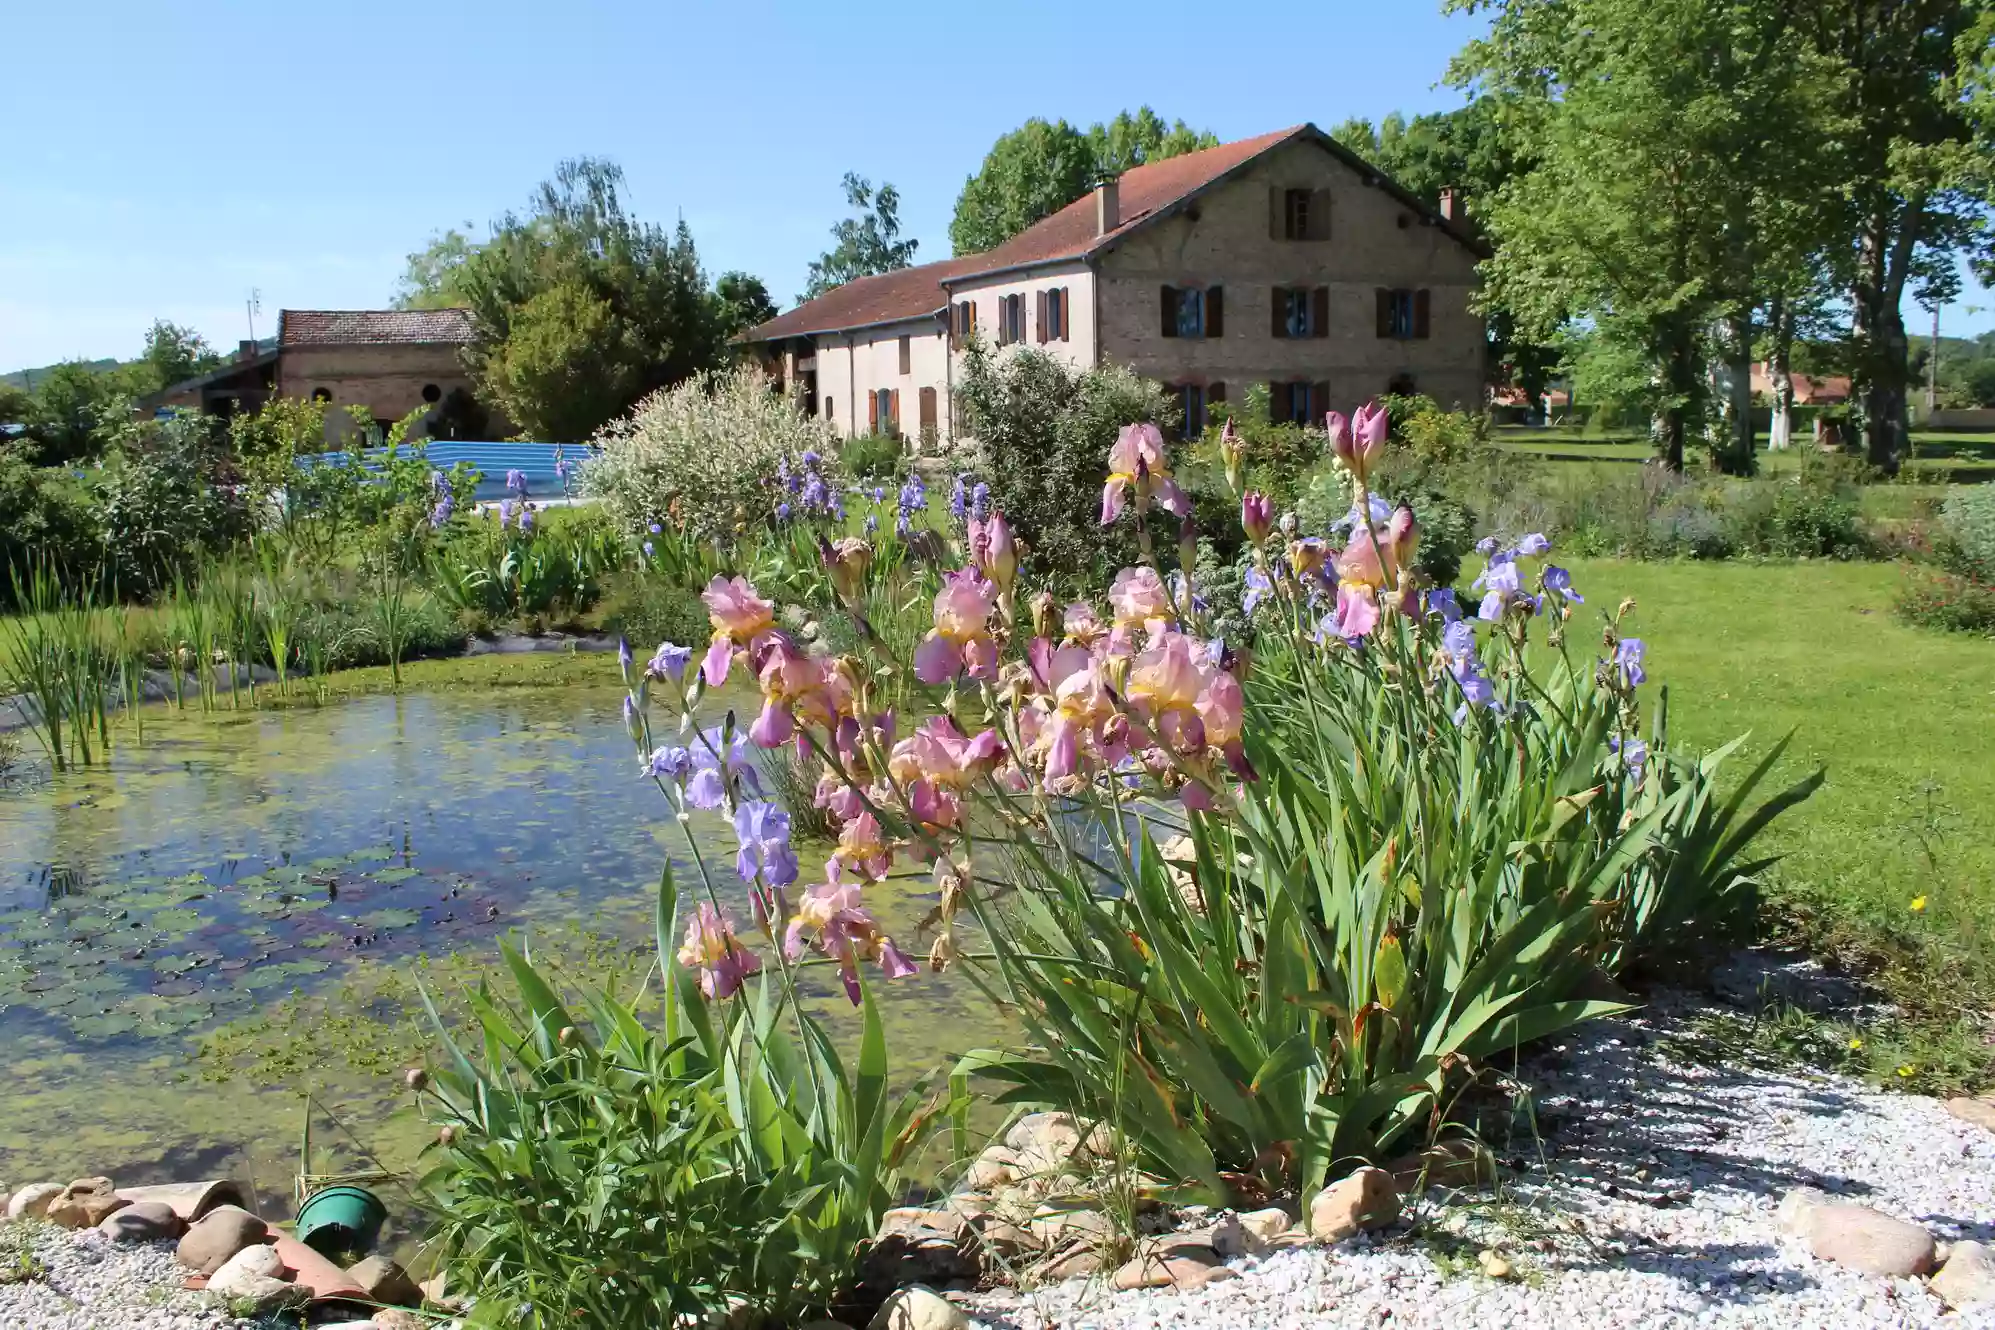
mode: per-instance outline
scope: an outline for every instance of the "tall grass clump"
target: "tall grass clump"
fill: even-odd
[[[111,643],[102,612],[87,588],[72,593],[48,568],[35,567],[23,579],[17,569],[11,575],[18,615],[0,623],[0,677],[5,692],[20,695],[26,719],[54,770],[90,765],[107,753],[110,743],[109,707],[126,655]]]

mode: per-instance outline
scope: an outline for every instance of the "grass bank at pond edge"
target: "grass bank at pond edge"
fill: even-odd
[[[1670,689],[1672,738],[1704,749],[1751,729],[1751,749],[1761,751],[1792,729],[1797,737],[1773,778],[1777,786],[1826,764],[1828,784],[1769,832],[1765,849],[1786,856],[1771,874],[1773,927],[1825,956],[1868,972],[1916,1018],[1911,1028],[1850,1034],[1863,1042],[1858,1070],[1934,1092],[1988,1082],[1989,1055],[1981,1037],[1995,990],[1995,750],[1995,643],[1966,635],[1922,632],[1894,620],[1889,607],[1904,572],[1888,565],[1818,561],[1786,564],[1683,563],[1577,560],[1572,575],[1595,612],[1631,595],[1638,603],[1631,628],[1649,642],[1651,674]]]

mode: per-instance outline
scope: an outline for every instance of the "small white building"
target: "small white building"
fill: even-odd
[[[1478,409],[1484,401],[1486,331],[1472,307],[1480,249],[1446,202],[1437,214],[1314,126],[1302,126],[1134,168],[995,249],[848,283],[744,334],[779,377],[800,387],[806,406],[845,434],[888,432],[930,447],[951,445],[959,432],[955,401],[964,339],[973,329],[989,346],[1028,345],[1082,366],[1119,362],[1164,384],[1179,397],[1188,431],[1202,430],[1209,407],[1265,382],[1276,418],[1312,420],[1389,391],[1422,392],[1444,404]]]

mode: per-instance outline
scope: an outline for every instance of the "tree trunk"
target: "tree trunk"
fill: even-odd
[[[1769,448],[1773,450],[1784,450],[1791,446],[1794,391],[1791,363],[1793,332],[1793,312],[1784,297],[1774,297],[1769,312],[1771,342],[1768,359],[1768,368],[1773,390],[1773,400]]]
[[[1719,414],[1715,458],[1720,469],[1729,475],[1752,475],[1756,468],[1756,437],[1752,419],[1751,362],[1753,322],[1751,308],[1738,308],[1720,320],[1719,339],[1720,361],[1715,385],[1719,393]]]
[[[1662,331],[1658,372],[1660,395],[1652,420],[1651,435],[1665,467],[1672,472],[1683,472],[1687,438],[1703,411],[1703,377],[1695,332],[1682,321],[1674,321]]]
[[[1899,307],[1924,212],[1924,196],[1918,194],[1904,201],[1896,235],[1891,234],[1894,207],[1880,209],[1867,219],[1861,236],[1858,268],[1852,292],[1852,330],[1867,461],[1886,475],[1896,475],[1909,450],[1908,339]]]

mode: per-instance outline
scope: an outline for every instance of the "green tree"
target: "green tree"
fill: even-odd
[[[848,171],[841,182],[847,202],[857,215],[838,221],[831,229],[835,245],[809,266],[809,283],[799,302],[811,300],[838,286],[858,278],[883,274],[911,266],[919,241],[899,238],[898,193],[891,183],[883,182],[876,190],[870,181]]]
[[[1646,366],[1637,394],[1648,406],[1657,449],[1671,468],[1681,469],[1687,440],[1702,429],[1710,399],[1707,359],[1717,348],[1727,369],[1720,382],[1742,388],[1751,351],[1756,276],[1774,209],[1829,203],[1816,165],[1833,129],[1819,90],[1824,77],[1783,0],[1449,0],[1450,10],[1494,12],[1489,36],[1468,45],[1450,74],[1456,82],[1502,94],[1533,140],[1538,162],[1500,190],[1484,212],[1498,248],[1487,268],[1489,303],[1510,309],[1528,335],[1546,340],[1571,318],[1586,320],[1598,342],[1589,353],[1594,365]]]
[[[92,458],[101,451],[111,432],[130,415],[130,402],[117,379],[78,360],[55,365],[37,380],[34,419],[29,429],[41,465],[68,464]]]
[[[719,364],[725,348],[718,302],[700,267],[691,234],[682,221],[672,233],[629,216],[621,202],[622,172],[608,161],[584,158],[563,162],[537,193],[526,215],[507,214],[491,227],[491,237],[452,268],[443,287],[471,310],[475,339],[465,358],[482,395],[535,437],[563,441],[583,439],[651,393]]]
[[[977,173],[967,179],[956,205],[949,232],[957,256],[991,249],[1084,196],[1099,181],[1137,166],[1217,145],[1216,135],[1188,127],[1183,120],[1167,123],[1146,105],[1133,114],[1121,112],[1111,121],[1080,130],[1063,120],[1051,122],[1036,118],[997,139]]]
[[[452,228],[433,234],[425,248],[408,255],[404,273],[398,282],[392,305],[396,309],[462,308],[467,298],[459,288],[459,280],[466,264],[479,247],[469,234],[476,228],[466,221],[463,230]]]
[[[737,270],[724,273],[715,283],[714,291],[722,336],[730,340],[741,332],[773,319],[779,312],[763,281],[749,273]]]
[[[139,362],[134,368],[133,385],[139,395],[159,390],[209,372],[220,365],[222,359],[197,332],[164,320],[156,320],[146,334],[145,347]]]

